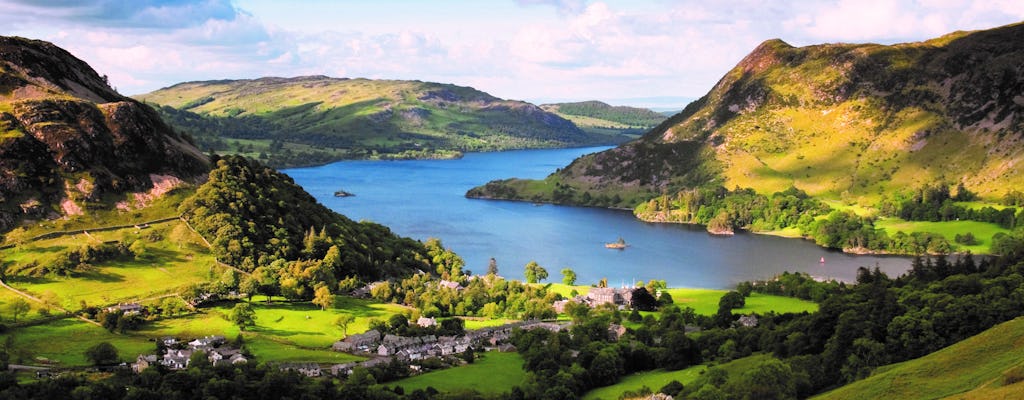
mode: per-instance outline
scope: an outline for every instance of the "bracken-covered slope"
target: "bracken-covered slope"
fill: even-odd
[[[198,135],[218,135],[223,138],[248,139],[268,139],[334,149],[352,150],[355,158],[364,150],[392,153],[430,149],[469,151],[501,150],[519,148],[560,147],[613,142],[614,138],[584,132],[569,121],[527,102],[500,99],[472,88],[431,82],[334,78],[322,76],[305,76],[292,78],[269,77],[256,79],[186,82],[136,97],[140,100],[197,114],[202,120],[175,117],[171,122]]]
[[[998,197],[1011,188],[1024,188],[1024,144],[1024,34],[1024,25],[1016,24],[984,31],[958,32],[924,42],[891,45],[863,44],[829,44],[795,48],[780,40],[765,41],[720,80],[709,93],[640,138],[615,149],[582,157],[550,177],[544,185],[516,181],[491,183],[491,189],[516,192],[518,198],[549,200],[553,189],[566,193],[618,193],[625,199],[638,199],[683,188],[713,183],[729,187],[751,187],[768,194],[794,186],[816,196],[839,197],[870,203],[882,194],[934,182],[961,183],[984,197]],[[499,197],[480,187],[472,195]]]
[[[0,37],[0,231],[6,231],[25,218],[34,219],[81,213],[92,207],[111,207],[120,201],[122,207],[132,207],[132,197],[125,194],[150,190],[155,185],[165,185],[204,176],[210,166],[204,155],[162,121],[154,110],[111,89],[106,80],[84,62],[51,43],[14,37]]]

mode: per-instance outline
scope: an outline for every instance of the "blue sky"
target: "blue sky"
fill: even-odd
[[[701,96],[732,66],[764,39],[780,38],[794,45],[839,42],[897,43],[923,40],[957,30],[985,29],[1024,20],[1024,2],[1016,0],[958,1],[805,0],[788,2],[767,0],[707,1],[672,0],[628,1],[545,0],[325,1],[225,0],[0,0],[0,33],[53,41],[89,63],[124,94],[139,94],[184,81],[321,74],[330,76],[425,80],[472,86],[500,97],[540,102],[598,99],[614,104],[682,108],[686,100]]]

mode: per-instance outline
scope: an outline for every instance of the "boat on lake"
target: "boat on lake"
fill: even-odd
[[[607,242],[604,246],[607,248],[612,249],[617,249],[621,250],[626,248],[628,245],[624,240],[624,239],[620,237],[616,242],[608,243]]]

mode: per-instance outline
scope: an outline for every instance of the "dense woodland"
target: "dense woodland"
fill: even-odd
[[[624,106],[611,106],[605,103],[597,101],[584,101],[586,102],[564,103],[556,104],[558,112],[570,115],[582,116],[616,122],[629,126],[650,128],[657,125],[667,118],[663,115],[648,109]]]
[[[427,254],[422,243],[397,236],[384,226],[368,222],[355,222],[324,207],[292,181],[290,177],[244,157],[230,156],[217,161],[206,183],[199,187],[196,193],[181,204],[179,210],[194,228],[205,237],[214,239],[210,242],[214,253],[220,261],[252,273],[242,284],[248,289],[258,286],[260,293],[298,299],[311,299],[317,286],[325,285],[336,293],[338,281],[348,277],[356,277],[369,281],[392,276],[403,276],[428,267]]]

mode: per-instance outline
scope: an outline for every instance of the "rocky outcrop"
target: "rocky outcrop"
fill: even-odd
[[[180,180],[190,181],[203,177],[210,167],[207,158],[189,142],[189,138],[175,132],[163,122],[153,109],[132,99],[120,95],[107,84],[106,80],[84,62],[50,43],[13,37],[0,37],[0,231],[7,231],[23,218],[33,219],[80,213],[87,207],[114,207],[108,201],[132,192],[147,192],[155,185],[151,175],[170,176]]]

